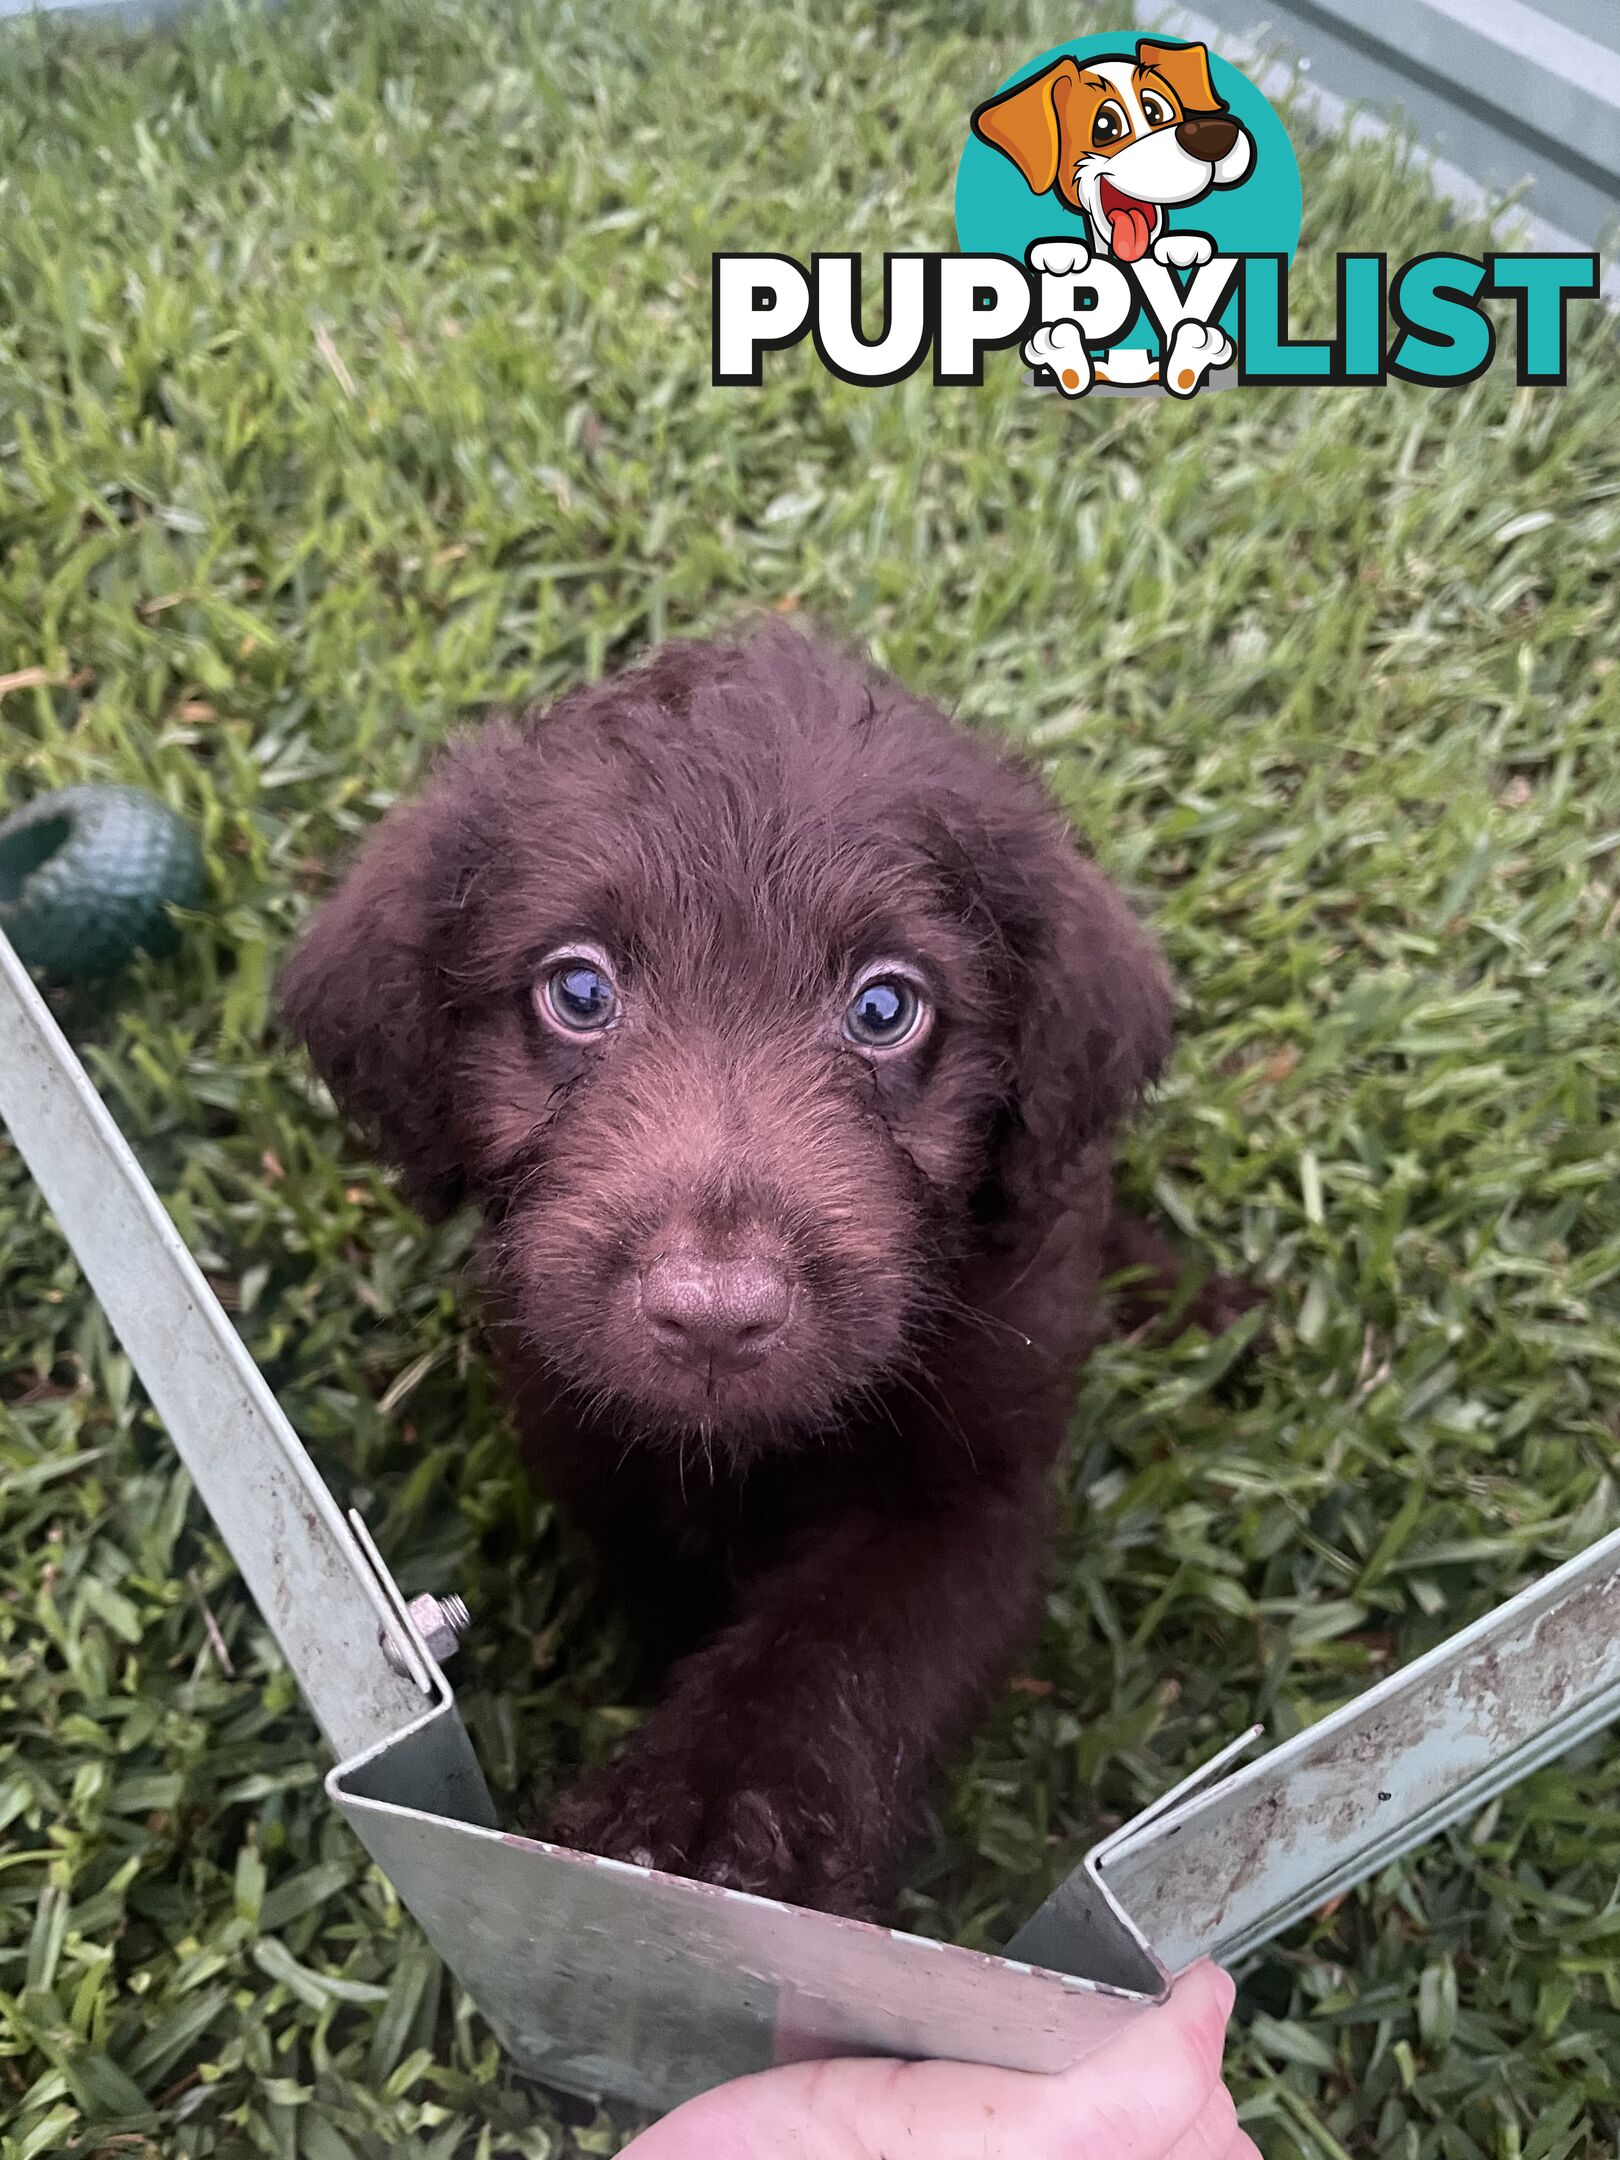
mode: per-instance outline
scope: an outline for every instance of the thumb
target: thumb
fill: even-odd
[[[1133,2022],[1120,2036],[1072,2070],[1047,2081],[1039,2133],[1051,2140],[1051,2152],[1081,2160],[1104,2154],[1108,2160],[1154,2160],[1173,2151],[1201,2117],[1220,2079],[1225,2030],[1236,1992],[1229,1975],[1205,1961],[1179,1978],[1167,2003]]]
[[[1042,2075],[939,2061],[905,2063],[872,2059],[819,2062],[766,2072],[704,2094],[654,2126],[627,2149],[625,2160],[1167,2160],[1178,2142],[1197,2125],[1218,2083],[1224,2030],[1234,1993],[1231,1981],[1211,1965],[1200,1965],[1179,1980],[1168,2003],[1137,2018],[1122,2035],[1066,2073]]]

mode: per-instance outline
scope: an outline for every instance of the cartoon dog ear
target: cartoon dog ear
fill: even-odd
[[[1036,76],[984,103],[970,116],[974,134],[1015,163],[1030,188],[1037,195],[1049,192],[1057,179],[1061,160],[1062,125],[1069,97],[1079,84],[1080,73],[1077,61],[1067,55]]]
[[[1224,112],[1229,109],[1216,90],[1210,69],[1208,49],[1204,44],[1170,45],[1144,38],[1136,46],[1137,68],[1156,72],[1168,82],[1185,114]]]

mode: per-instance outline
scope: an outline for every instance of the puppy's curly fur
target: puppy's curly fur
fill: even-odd
[[[1074,1371],[1101,1331],[1099,1283],[1111,1260],[1159,1258],[1113,1209],[1109,1137],[1169,1050],[1166,972],[1141,928],[1023,768],[897,685],[795,634],[775,628],[736,645],[670,644],[636,673],[573,693],[548,713],[497,722],[450,751],[420,800],[387,817],[311,926],[283,978],[284,1007],[342,1106],[365,1122],[428,1210],[473,1200],[483,1213],[482,1269],[517,1424],[538,1474],[601,1545],[610,1574],[675,1661],[662,1700],[621,1755],[564,1800],[551,1829],[564,1842],[806,1903],[865,1914],[881,1902],[926,1763],[1008,1668],[1039,1600],[1050,1469],[1071,1409]],[[765,1350],[726,1370],[670,1355],[645,1307],[648,1272],[674,1250],[708,1267],[763,1252],[787,1313]],[[872,1055],[842,1021],[863,968],[902,966],[933,1008],[933,1024],[906,1054]],[[585,947],[619,994],[614,1024],[583,1035],[547,1023],[537,989],[550,957]]]

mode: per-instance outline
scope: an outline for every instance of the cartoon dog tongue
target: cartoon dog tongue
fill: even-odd
[[[1127,195],[1105,180],[1100,191],[1101,204],[1111,229],[1113,253],[1122,261],[1134,262],[1146,255],[1152,236],[1155,218],[1154,208]]]

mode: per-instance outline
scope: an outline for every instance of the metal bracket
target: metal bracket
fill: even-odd
[[[347,1523],[9,943],[0,934],[0,1112],[148,1393],[335,1752],[348,1755],[399,1729],[420,1710],[421,1694],[378,1653],[378,1635],[398,1633],[397,1613],[356,1545]]]
[[[0,935],[0,1112],[45,1193],[340,1760],[326,1789],[519,2064],[561,2086],[666,2107],[721,2080],[776,2062],[851,2053],[950,2056],[1036,2071],[1071,2066],[1166,1994],[1171,1974],[1205,1953],[1231,1960],[1620,1714],[1620,1531],[1261,1760],[1232,1771],[1254,1730],[1094,1850],[997,1957],[612,1862],[502,1832],[439,1662],[458,1632],[445,1612],[407,1604],[358,1518],[343,1518],[20,964]]]
[[[1206,1954],[1231,1963],[1399,1855],[1467,1816],[1531,1771],[1620,1718],[1620,1531],[1615,1531],[1489,1614],[1285,1743],[1196,1796],[1138,1819],[1093,1855],[1098,1883],[1126,1910],[1172,1971]],[[1069,1970],[1081,1949],[1090,1892],[1080,1875],[1062,1884],[1014,1938],[1008,1952]]]

